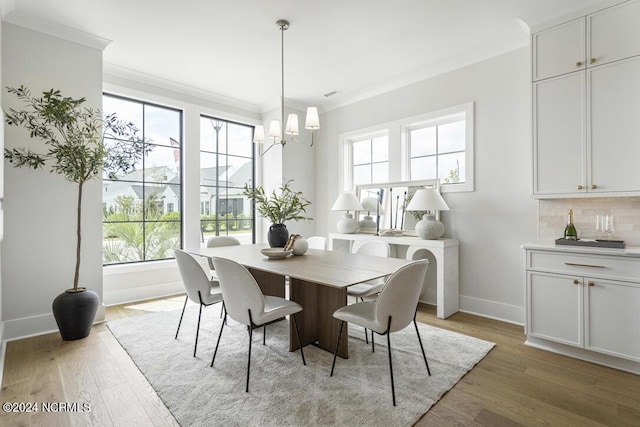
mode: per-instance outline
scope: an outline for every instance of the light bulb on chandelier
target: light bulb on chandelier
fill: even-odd
[[[268,133],[267,138],[271,139],[271,145],[260,154],[263,155],[271,148],[275,145],[279,144],[283,146],[287,143],[287,135],[291,136],[289,141],[302,142],[295,138],[299,133],[298,115],[294,113],[290,113],[287,118],[286,125],[282,133],[281,123],[285,124],[284,85],[284,31],[288,29],[290,25],[288,21],[282,19],[275,22],[281,31],[281,121],[275,120],[271,120]],[[311,143],[309,147],[313,146],[313,132],[320,128],[319,115],[316,107],[308,107],[305,122],[305,129],[311,130]],[[261,144],[266,142],[264,127],[259,125],[254,128],[254,142]]]

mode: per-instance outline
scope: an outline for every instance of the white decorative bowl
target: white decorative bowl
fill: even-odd
[[[271,259],[280,259],[285,258],[292,254],[293,251],[290,250],[286,251],[282,248],[265,248],[261,250],[261,253]]]

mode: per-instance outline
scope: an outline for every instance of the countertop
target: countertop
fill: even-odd
[[[540,250],[566,253],[589,254],[612,256],[640,258],[640,247],[636,246],[628,246],[623,249],[576,246],[564,245],[556,245],[555,242],[545,241],[538,241],[540,242],[535,242],[523,244],[521,247],[526,250]]]

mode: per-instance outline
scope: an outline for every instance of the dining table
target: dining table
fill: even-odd
[[[246,244],[242,245],[205,248],[194,248],[187,251],[191,254],[210,258],[215,257],[232,260],[246,267],[253,276],[265,295],[286,297],[286,278],[288,278],[289,286],[288,298],[302,306],[304,310],[296,315],[302,346],[312,344],[332,353],[336,350],[341,322],[333,317],[333,313],[339,308],[347,305],[347,288],[352,285],[386,277],[411,261],[394,258],[387,258],[317,249],[310,249],[302,255],[291,255],[277,259],[264,256],[261,250],[270,247],[265,244]],[[344,325],[337,354],[348,359],[348,324]],[[290,352],[299,348],[292,322],[290,318],[289,337]]]

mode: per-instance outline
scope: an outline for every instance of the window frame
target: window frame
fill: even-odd
[[[179,204],[177,212],[179,212],[179,220],[148,221],[143,213],[141,221],[123,221],[105,222],[104,217],[102,219],[102,228],[106,223],[131,222],[141,222],[143,229],[143,235],[146,235],[146,224],[152,222],[175,222],[179,223],[179,230],[178,247],[182,250],[184,243],[184,172],[184,110],[181,108],[165,105],[131,96],[122,95],[103,90],[102,98],[108,97],[142,105],[143,116],[142,129],[140,129],[141,136],[145,139],[145,145],[164,147],[174,146],[150,142],[146,142],[145,131],[144,127],[145,121],[144,108],[148,106],[154,108],[164,109],[179,113],[179,130],[178,130],[180,141],[178,147],[174,148],[179,150],[179,160],[178,158],[180,181],[178,185],[167,183],[167,186],[179,187]],[[161,258],[105,263],[103,258],[103,267],[107,267],[127,265],[141,265],[174,259],[173,255]],[[142,185],[144,195],[147,184],[162,184],[160,183],[146,180],[143,172],[141,181],[102,179],[102,184],[104,188],[104,181],[111,182],[127,182]],[[146,160],[143,155],[142,162],[142,171],[144,171]],[[102,200],[103,207],[107,206],[103,198]],[[146,196],[143,197],[143,210],[144,206]],[[123,120],[128,120],[124,117],[117,116]],[[101,243],[104,245],[104,235]],[[146,258],[146,249],[144,252],[144,258]],[[142,243],[145,247],[147,243]]]
[[[255,125],[228,119],[215,115],[200,113],[198,121],[199,126],[203,120],[208,120],[224,122],[227,126],[227,130],[229,124],[244,126],[251,129],[251,137],[250,141],[251,147],[251,187],[255,189],[256,181],[257,152],[256,145],[253,140],[255,131]],[[249,199],[252,214],[251,221],[251,242],[256,244],[257,228],[255,204]],[[239,156],[228,153],[226,149],[224,153],[216,151],[202,150],[202,140],[201,138],[198,152],[200,157],[204,154],[219,156],[223,155],[227,157],[239,157],[248,158],[250,157]],[[202,172],[202,166],[200,163],[199,184],[200,187],[206,187],[215,188],[215,185],[204,185],[202,182],[201,170]],[[210,201],[208,208],[209,216],[214,211]],[[224,235],[228,235],[228,218],[226,227]],[[226,137],[228,142],[228,132],[225,132]],[[200,221],[202,231],[202,218]],[[215,230],[220,230],[217,225]],[[214,222],[218,223],[217,217]],[[202,244],[207,245],[205,240]],[[217,235],[222,235],[219,231]],[[202,208],[200,212],[202,215]]]
[[[411,161],[410,132],[418,129],[443,125],[457,121],[461,118],[465,121],[465,182],[461,183],[444,183],[440,182],[440,190],[442,193],[451,192],[470,192],[475,190],[474,181],[474,102],[468,103],[431,112],[404,120],[405,124],[402,125],[402,162],[403,180],[411,181]],[[441,154],[436,150],[435,157]],[[443,177],[437,177],[438,181]]]

